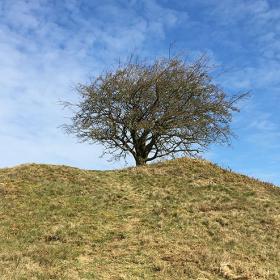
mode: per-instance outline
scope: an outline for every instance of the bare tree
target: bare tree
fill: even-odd
[[[210,72],[207,61],[203,56],[190,64],[178,56],[158,59],[151,63],[145,62],[132,58],[123,65],[119,65],[116,70],[109,71],[100,75],[88,84],[79,84],[76,89],[82,99],[76,104],[65,104],[75,108],[71,123],[65,125],[67,133],[75,134],[80,140],[103,144],[108,152],[114,154],[114,159],[125,157],[128,153],[133,156],[137,165],[143,165],[157,158],[172,156],[178,154],[195,155],[203,151],[212,143],[228,143],[232,134],[230,127],[233,112],[239,110],[236,106],[237,101],[244,98],[247,94],[241,94],[230,97],[215,83],[209,73]]]

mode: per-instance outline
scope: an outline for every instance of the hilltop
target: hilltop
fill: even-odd
[[[147,166],[113,171],[92,171],[63,166],[30,164],[0,170],[0,279],[171,279],[202,279],[206,280],[231,279],[280,279],[280,188],[221,168],[207,161],[184,158]]]

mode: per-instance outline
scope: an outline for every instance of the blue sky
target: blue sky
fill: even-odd
[[[136,52],[143,57],[152,59],[158,56],[167,55],[170,42],[176,42],[174,50],[183,50],[188,57],[195,57],[206,52],[214,64],[220,66],[222,75],[217,76],[216,81],[229,93],[251,91],[251,98],[241,104],[241,113],[235,116],[232,127],[238,138],[233,140],[231,147],[212,146],[203,156],[208,159],[239,172],[260,178],[280,185],[280,95],[279,91],[280,75],[280,1],[264,0],[203,0],[181,1],[153,0],[133,1],[37,0],[0,0],[0,168],[28,162],[63,164],[92,169],[111,169],[125,166],[124,162],[108,162],[106,157],[100,158],[103,147],[78,143],[75,138],[64,134],[58,126],[67,121],[68,112],[62,110],[59,101],[64,100],[74,101],[76,97],[72,87],[78,82],[87,82],[90,77],[116,64],[119,58],[126,58],[129,53]]]

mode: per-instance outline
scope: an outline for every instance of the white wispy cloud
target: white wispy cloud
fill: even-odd
[[[233,62],[236,61],[236,65],[224,79],[230,87],[241,89],[242,88],[255,89],[253,90],[264,88],[279,87],[280,63],[280,43],[279,39],[280,19],[280,9],[279,5],[272,5],[273,1],[263,0],[250,0],[246,1],[240,0],[236,0],[220,1],[212,0],[207,4],[212,6],[212,17],[215,21],[217,25],[221,24],[225,27],[219,31],[228,35],[226,40],[233,41],[237,31],[240,38],[236,43],[235,47],[240,49],[247,54],[247,59],[245,56],[242,60],[233,57]]]

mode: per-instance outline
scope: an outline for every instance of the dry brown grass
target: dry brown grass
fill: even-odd
[[[239,174],[232,173],[204,160],[178,159],[144,167],[112,171],[89,171],[63,166],[41,165],[31,164],[0,170],[0,279],[198,279],[202,280],[231,279],[280,279],[280,188]]]

